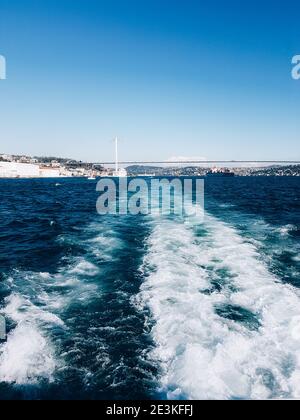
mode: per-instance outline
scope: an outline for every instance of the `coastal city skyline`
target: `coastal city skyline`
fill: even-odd
[[[63,156],[92,161],[110,160],[110,139],[113,133],[121,133],[124,144],[120,144],[122,160],[161,160],[184,156],[191,159],[284,160],[300,159],[298,148],[298,112],[300,97],[300,83],[292,77],[292,58],[299,54],[297,12],[300,4],[290,0],[283,11],[279,1],[274,2],[271,8],[257,1],[244,4],[232,0],[228,3],[217,2],[217,8],[190,0],[188,7],[179,1],[127,1],[107,2],[62,0],[57,4],[47,0],[42,3],[32,0],[0,0],[0,14],[1,36],[0,53],[7,60],[7,78],[0,83],[1,131],[0,145],[4,153]]]
[[[295,161],[287,162],[257,162],[193,161],[189,162],[187,161],[139,162],[125,162],[115,161],[98,163],[78,161],[73,159],[67,159],[56,157],[42,157],[32,156],[10,155],[0,153],[0,178],[70,178],[74,177],[83,178],[97,179],[97,177],[110,177],[119,176],[118,172],[119,167],[126,169],[125,173],[130,177],[153,176],[151,177],[174,176],[191,176],[202,177],[214,172],[223,174],[225,172],[239,176],[291,176],[296,177],[300,176],[300,163]]]

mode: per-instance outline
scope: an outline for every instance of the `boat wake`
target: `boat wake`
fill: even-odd
[[[252,226],[257,233],[242,232],[212,216],[207,216],[204,225],[193,218],[180,219],[159,217],[155,219],[109,219],[91,223],[81,231],[74,229],[71,233],[60,236],[57,240],[67,251],[55,273],[12,270],[1,283],[1,313],[7,318],[9,330],[7,342],[0,345],[0,385],[21,389],[30,386],[43,389],[46,397],[83,398],[157,398],[157,389],[161,398],[196,399],[300,398],[300,300],[299,289],[283,282],[271,270],[261,250],[263,240],[269,228],[268,237],[278,236],[274,251],[281,245],[282,233],[262,223]],[[293,238],[283,236],[286,243]]]
[[[155,321],[152,333],[156,346],[151,355],[152,359],[160,362],[161,368],[160,390],[169,398],[216,399],[300,398],[300,304],[299,291],[291,286],[283,284],[268,269],[254,244],[244,238],[233,227],[207,215],[205,224],[199,225],[194,221],[166,220],[153,221],[153,230],[148,240],[148,252],[141,267],[145,280],[135,303],[142,309],[149,308]]]

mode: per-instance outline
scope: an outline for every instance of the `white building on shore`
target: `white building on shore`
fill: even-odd
[[[36,164],[21,163],[13,162],[0,162],[0,178],[56,178],[61,176],[60,172],[60,168],[43,167]]]
[[[39,173],[41,178],[57,178],[61,176],[61,174],[60,167],[39,167]]]

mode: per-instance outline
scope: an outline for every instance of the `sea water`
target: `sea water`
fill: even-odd
[[[96,211],[97,195],[95,185],[81,179],[51,180],[0,180],[0,315],[6,317],[8,340],[0,342],[0,399],[66,399],[141,399],[145,398],[174,399],[219,399],[300,398],[300,182],[298,178],[236,178],[206,179],[205,219],[171,216],[99,216]]]

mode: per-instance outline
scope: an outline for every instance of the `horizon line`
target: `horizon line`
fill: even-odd
[[[268,163],[295,164],[300,164],[300,160],[207,160],[203,161],[203,160],[189,160],[185,161],[119,161],[119,164],[125,165],[148,164],[177,164],[175,165],[182,164],[210,164],[231,163],[229,164],[236,163],[249,163],[247,164],[256,163],[254,164],[260,163],[264,163],[264,164]],[[113,165],[116,163],[112,161],[110,162],[94,162],[93,165]]]

